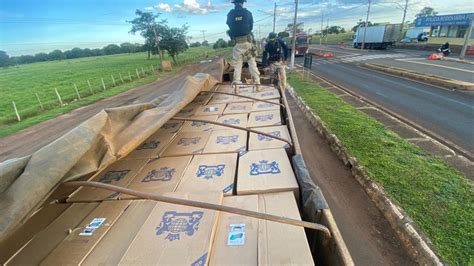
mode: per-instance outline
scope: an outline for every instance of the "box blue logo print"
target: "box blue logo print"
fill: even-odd
[[[196,137],[194,138],[182,138],[178,141],[177,145],[190,146],[188,145],[194,144],[194,145],[199,143],[201,139],[201,137]]]
[[[148,141],[150,142],[146,142],[140,145],[136,150],[146,150],[155,149],[159,147],[160,143],[160,141]]]
[[[270,163],[266,160],[262,160],[257,163],[252,163],[250,166],[250,175],[256,176],[254,175],[271,174],[277,174],[281,173],[279,166],[279,164],[275,161],[274,161]]]
[[[216,143],[218,144],[222,144],[226,145],[230,144],[235,143],[238,141],[239,137],[238,135],[232,135],[230,136],[217,136]]]
[[[256,115],[255,118],[256,121],[262,121],[260,122],[271,121],[274,117],[274,115],[273,114],[270,114],[266,115]]]
[[[110,171],[108,172],[103,176],[99,179],[99,182],[107,184],[111,184],[114,181],[119,181],[125,177],[130,171],[131,170],[123,170],[121,171]]]
[[[156,181],[170,181],[176,171],[174,168],[164,167],[158,170],[152,169],[142,181],[144,183]]]
[[[197,177],[201,177],[207,180],[213,179],[213,178],[222,176],[224,172],[225,166],[225,164],[221,164],[221,165],[210,166],[204,165],[200,165],[198,168]]]
[[[156,229],[156,235],[160,235],[168,233],[165,239],[170,241],[179,240],[182,233],[191,237],[199,228],[199,224],[205,212],[199,211],[188,213],[180,213],[172,211],[165,212],[159,225]]]
[[[270,137],[260,134],[258,134],[258,141],[271,141],[275,139]],[[280,131],[274,131],[272,132],[268,132],[268,134],[276,137],[281,137],[281,135]]]

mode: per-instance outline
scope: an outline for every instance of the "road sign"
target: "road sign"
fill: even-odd
[[[467,13],[463,14],[459,14],[439,16],[435,16],[421,17],[417,19],[416,20],[416,27],[420,27],[443,26],[469,26],[470,22],[474,17],[474,13]]]
[[[304,67],[310,69],[312,68],[312,55],[305,55],[304,62]]]

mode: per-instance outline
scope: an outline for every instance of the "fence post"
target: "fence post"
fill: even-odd
[[[19,121],[21,121],[21,118],[16,106],[15,102],[13,100],[12,102],[14,109],[14,110],[16,114],[18,122]]]
[[[81,95],[80,97],[79,91],[76,84],[74,82],[74,87],[79,100],[81,100]]]
[[[58,88],[55,88],[55,92],[58,98],[60,105],[63,106],[63,103],[60,95],[57,89]]]
[[[119,73],[120,79],[122,84],[123,82],[124,84],[124,81],[121,73]]]
[[[101,78],[103,90],[104,90],[105,92],[106,88],[103,78]]]
[[[37,99],[39,103],[41,109],[44,110],[43,104],[42,103],[40,99],[38,94],[36,92],[35,94]]]
[[[88,86],[91,93],[92,94],[93,94],[93,90],[89,80],[87,80]]]
[[[128,73],[129,75],[129,80],[132,81],[132,78],[130,70]]]
[[[137,78],[140,79],[139,73],[137,67],[136,70]]]
[[[155,70],[152,64],[151,67],[152,72],[155,72]]]
[[[143,76],[147,75],[146,74],[143,68],[141,68]]]
[[[112,74],[111,77],[111,78],[113,82],[113,85],[115,88],[116,84],[115,80]]]

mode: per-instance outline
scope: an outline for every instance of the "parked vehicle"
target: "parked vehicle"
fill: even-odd
[[[427,32],[424,32],[420,33],[417,37],[418,42],[424,42],[428,41],[429,33]]]
[[[296,48],[295,55],[298,56],[303,56],[307,54],[309,49],[310,38],[308,34],[303,32],[301,33],[297,33],[296,36]],[[291,55],[292,45],[292,41],[291,37],[286,37],[288,38],[284,38],[284,40],[287,44]]]
[[[400,37],[401,24],[388,24],[386,25],[381,25],[365,27],[360,27],[355,34],[353,40],[353,46],[356,48],[361,48],[365,35],[365,42],[364,49],[385,49],[389,46],[393,45]]]

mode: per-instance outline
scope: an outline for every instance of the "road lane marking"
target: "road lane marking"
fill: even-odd
[[[408,62],[416,64],[426,65],[430,66],[443,68],[455,70],[470,73],[474,73],[474,71],[458,68],[454,67],[439,65],[428,63],[420,62],[405,60],[405,62]],[[395,60],[399,60],[401,59],[397,59]]]

